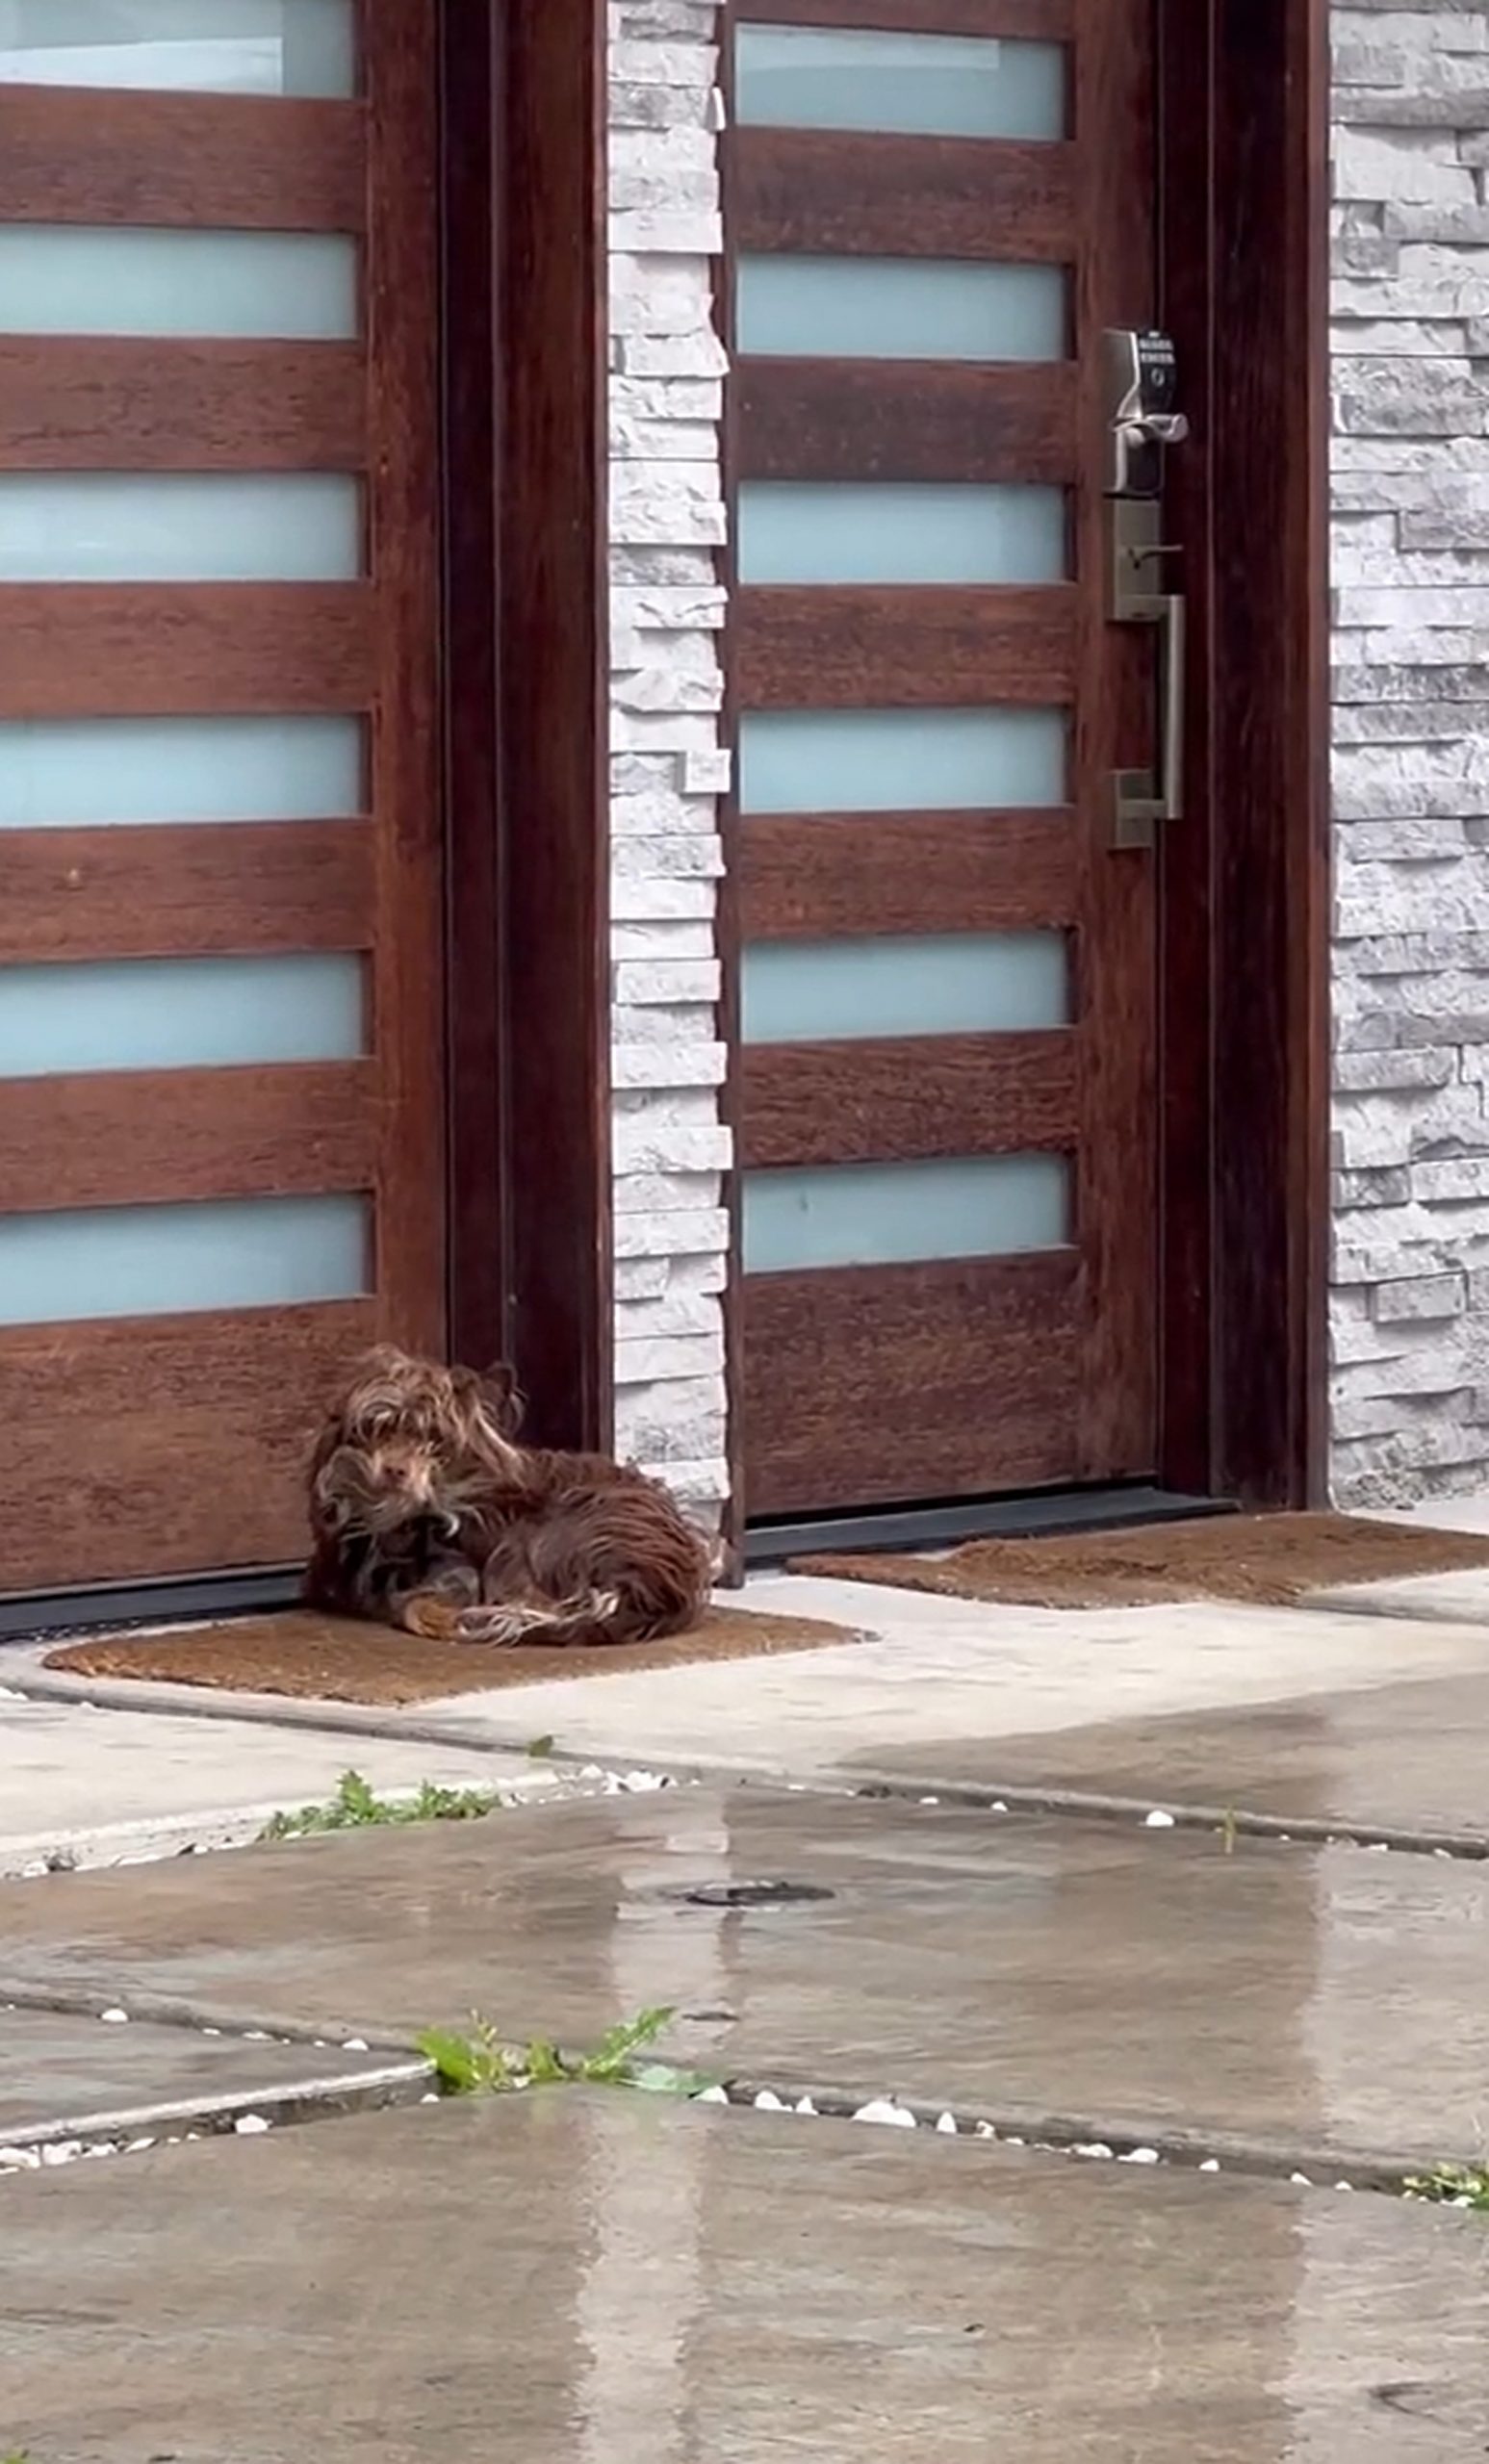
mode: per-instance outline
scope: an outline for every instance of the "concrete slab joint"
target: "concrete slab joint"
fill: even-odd
[[[616,1449],[661,1474],[706,1525],[714,1525],[727,1491],[722,1291],[728,1234],[719,1180],[732,1159],[718,1097],[725,1061],[718,1035],[717,883],[723,869],[717,802],[729,785],[729,756],[720,739],[724,595],[716,561],[726,524],[720,432],[725,357],[714,321],[714,269],[720,246],[715,0],[615,0],[610,12],[611,863],[612,1064],[616,1225]]]
[[[1334,7],[1333,437],[1334,793],[1334,1213],[1331,1389],[1333,1491],[1342,1503],[1385,1505],[1481,1487],[1489,1476],[1489,41],[1483,9],[1432,0],[1405,9],[1347,0]]]

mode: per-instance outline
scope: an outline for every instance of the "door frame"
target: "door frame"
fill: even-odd
[[[603,0],[441,0],[444,353],[445,738],[448,909],[450,1354],[473,1363],[509,1360],[529,1399],[528,1433],[538,1442],[599,1450],[610,1444],[613,1363],[609,1101],[607,575],[606,16]]]
[[[1172,454],[1167,504],[1190,600],[1188,814],[1158,847],[1159,1057],[1158,1484],[1175,1494],[1283,1508],[1321,1503],[1327,1488],[1326,1357],[1329,1043],[1328,342],[1329,63],[1326,0],[1157,0],[1161,319],[1176,342],[1194,446]],[[745,1556],[741,1259],[736,1170],[726,1321],[732,1492],[725,1528],[736,1575]],[[728,1117],[739,1139],[738,908],[728,879],[721,907]]]
[[[1329,63],[1326,0],[1160,0],[1162,287],[1200,453],[1173,455],[1173,502],[1191,604],[1191,819],[1169,832],[1161,854],[1161,1479],[1172,1489],[1273,1507],[1316,1504],[1326,1495],[1329,1042],[1328,330]]]

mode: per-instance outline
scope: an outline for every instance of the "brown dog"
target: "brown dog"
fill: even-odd
[[[314,1544],[307,1596],[323,1608],[376,1619],[430,1638],[500,1645],[624,1643],[672,1635],[700,1621],[714,1572],[709,1549],[661,1484],[608,1458],[526,1449],[515,1442],[522,1405],[508,1373],[449,1369],[383,1346],[361,1361],[318,1442],[311,1470],[310,1509]]]

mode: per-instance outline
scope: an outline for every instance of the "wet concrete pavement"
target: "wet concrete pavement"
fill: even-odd
[[[1230,1809],[1310,1826],[1436,1837],[1489,1850],[1489,1673],[1322,1693],[1251,1706],[1074,1725],[1055,1732],[916,1741],[890,1757],[894,1777],[904,1786],[1033,1789],[1125,1798],[1147,1807]],[[885,1757],[864,1756],[860,1778],[881,1770]]]
[[[823,1787],[886,1777],[906,1785],[1113,1790],[1152,1806],[1191,1804],[1412,1835],[1445,1833],[1469,1846],[1489,1844],[1489,1798],[1479,1743],[1489,1723],[1489,1630],[1484,1624],[1214,1604],[1080,1612],[980,1604],[817,1578],[769,1575],[752,1580],[746,1601],[762,1609],[866,1625],[874,1630],[863,1644],[657,1672],[625,1672],[453,1698],[424,1707],[429,1733],[511,1748],[541,1732],[572,1755],[797,1781]]]
[[[540,1688],[432,1707],[427,1740],[394,1739],[399,1779],[431,1775],[446,1751],[500,1780],[501,1750],[542,1734],[626,1765],[689,1761],[790,1773],[809,1786],[706,1784],[564,1803],[578,1776],[480,1824],[352,1834],[1,1886],[0,2006],[0,2137],[79,2114],[249,2097],[274,2129],[26,2173],[0,2167],[0,2445],[40,2464],[1464,2464],[1489,2456],[1489,2235],[1485,2220],[1335,2189],[1482,2155],[1489,2130],[1489,1860],[1481,1740],[1489,1724],[1489,1641],[1462,1625],[1202,1609],[1075,1618],[928,1601],[860,1648]],[[577,2050],[648,2003],[678,2007],[670,2047],[711,2073],[854,2105],[890,2092],[1027,2136],[1176,2159],[1102,2164],[940,2134],[578,2092],[342,2116],[417,2029],[484,2011],[510,2039],[549,2035]],[[150,1809],[150,1732],[169,1729],[164,1794],[196,1805],[194,1759],[231,1768],[243,1724],[136,1712],[110,1727],[111,1748]],[[1461,1857],[1221,1834],[1203,1810],[1283,1824],[1452,1835]],[[950,1803],[999,1786],[1106,1800],[1102,1820]],[[365,1740],[312,1737],[321,1794]],[[367,2040],[367,2054],[246,2039],[247,2030]],[[128,2025],[37,2011],[44,1998],[131,2011]],[[1190,1809],[1193,1823],[1148,1829],[1147,1808]],[[760,1905],[749,1886],[785,1881],[799,1896]],[[852,1795],[889,1772],[901,1793]]]
[[[1042,2161],[911,2134],[563,2091],[526,2099],[348,2119],[262,2140],[186,2146],[10,2185],[0,2252],[0,2433],[43,2464],[1481,2464],[1489,2424],[1486,2241],[1474,2220],[1379,2200]]]
[[[203,2107],[260,2095],[281,2096],[300,2082],[354,2081],[371,2073],[372,2061],[336,2048],[241,2040],[181,2026],[107,2022],[90,2014],[0,2009],[0,2143],[9,2143],[54,2123],[91,2121],[154,2106]]]
[[[1219,1835],[709,1785],[632,1799],[513,1810],[481,1824],[358,1834],[0,1890],[0,1987],[195,1997],[221,2012],[294,2014],[301,2023],[398,2038],[481,2011],[515,2040],[539,2032],[579,2048],[642,2005],[675,2005],[674,2049],[719,2075],[907,2096],[1005,2116],[1072,2120],[1081,2135],[1174,2141],[1334,2167],[1476,2157],[1489,2115],[1489,1868],[1476,1862],[1241,1838],[1228,1856]],[[820,1894],[784,1907],[731,1907],[730,1890],[782,1879]]]

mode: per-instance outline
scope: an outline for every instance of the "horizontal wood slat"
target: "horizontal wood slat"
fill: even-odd
[[[368,707],[372,688],[372,590],[368,584],[233,584],[201,585],[8,584],[0,587],[0,716],[12,718],[215,713],[348,711]]]
[[[0,467],[29,471],[356,471],[367,461],[367,377],[364,354],[356,344],[90,337],[0,337]]]
[[[738,886],[740,932],[745,940],[831,938],[838,935],[986,931],[1061,925],[1074,920],[1079,887],[1079,853],[1074,813],[1060,810],[753,817],[734,826],[732,868]]]
[[[912,362],[842,362],[745,357],[737,363],[733,388],[738,473],[742,479],[861,480],[1071,484],[1077,472],[1076,371],[1067,363],[964,366]]]
[[[1070,264],[1076,256],[1075,153],[1067,143],[747,127],[735,129],[731,140],[731,245],[742,252],[789,252]]]
[[[969,704],[1060,705],[1074,698],[1078,605],[1073,586],[1060,585],[1041,589],[913,587],[746,587],[737,594],[733,652],[735,692],[745,709],[904,706],[958,706]]]
[[[851,27],[1002,38],[1068,38],[1073,32],[1075,0],[738,0],[739,21]]]
[[[366,144],[363,108],[352,102],[0,85],[0,220],[33,222],[357,232],[366,222]]]
[[[0,1080],[0,1185],[7,1213],[368,1190],[374,1180],[378,1136],[375,1066],[367,1062],[118,1072]]]
[[[1078,1133],[1075,1035],[1069,1031],[834,1040],[809,1044],[745,1046],[741,1056],[743,1123],[741,1161],[745,1167],[813,1165],[1074,1149]]]
[[[40,830],[0,833],[0,963],[200,955],[207,956],[352,950],[369,947],[372,937],[374,836],[371,822],[349,821]]]
[[[805,1500],[820,1510],[984,1493],[1066,1476],[1076,1457],[1078,1259],[1072,1250],[1010,1258],[746,1277],[743,1287],[743,1370],[747,1484],[752,1516],[799,1509]]]
[[[60,1565],[85,1570],[90,1582],[295,1561],[305,1552],[305,1467],[328,1398],[347,1363],[380,1332],[376,1303],[361,1300],[295,1308],[0,1328],[0,1493],[7,1502],[0,1586],[13,1593],[56,1582]]]

